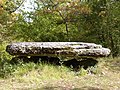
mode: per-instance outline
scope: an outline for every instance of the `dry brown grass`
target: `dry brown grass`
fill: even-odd
[[[0,90],[120,90],[120,58],[111,59],[107,58],[102,58],[104,59],[99,59],[100,62],[99,63],[96,72],[96,74],[90,73],[80,76],[82,75],[77,72],[69,71],[70,70],[64,67],[60,68],[55,66],[42,66],[45,68],[41,70],[39,69],[33,69],[27,73],[26,73],[23,75],[22,76],[15,73],[15,75],[10,78],[6,79],[1,79],[0,82]]]

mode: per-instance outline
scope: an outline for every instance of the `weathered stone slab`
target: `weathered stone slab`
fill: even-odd
[[[17,43],[12,43],[8,45],[7,44],[6,50],[10,55],[19,56],[52,56],[57,57],[61,56],[66,57],[80,57],[84,56],[95,57],[101,57],[108,56],[110,53],[110,49],[106,48],[104,48],[100,45],[99,45],[92,43],[75,42],[74,42],[21,42]]]

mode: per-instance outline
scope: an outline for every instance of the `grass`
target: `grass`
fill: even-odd
[[[11,64],[10,62],[11,56],[8,55],[5,51],[5,46],[0,46],[0,86],[0,90],[120,90],[120,57],[118,58],[102,58],[98,59],[99,62],[96,67],[91,67],[86,70],[82,68],[80,68],[77,72],[70,68],[63,66],[57,66],[49,64],[41,63],[36,63],[30,62],[28,63],[20,62],[17,64]]]
[[[102,58],[97,60],[99,61],[99,62],[96,68],[94,67],[89,68],[86,70],[85,70],[82,68],[77,72],[71,70],[71,69],[64,66],[56,66],[48,64],[42,63],[36,63],[36,64],[32,62],[28,63],[21,63],[14,65],[13,65],[8,62],[3,63],[4,69],[1,69],[0,73],[4,73],[0,75],[3,76],[0,80],[0,90],[120,90],[120,74],[119,69],[120,71],[120,58],[116,58],[112,59],[113,58]],[[88,71],[92,71],[92,73],[90,72]]]

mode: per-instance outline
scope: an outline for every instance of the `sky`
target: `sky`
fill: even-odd
[[[18,9],[21,9],[26,12],[29,12],[34,10],[34,6],[36,6],[36,3],[35,5],[34,0],[25,0],[25,1],[21,7]],[[19,12],[19,11],[18,10],[18,12]]]
[[[21,7],[16,11],[16,13],[20,13],[22,9],[24,12],[29,12],[34,11],[34,7],[38,6],[33,2],[36,0],[25,0],[25,1]],[[25,19],[27,22],[32,22],[32,19],[27,17],[27,16],[26,14]]]

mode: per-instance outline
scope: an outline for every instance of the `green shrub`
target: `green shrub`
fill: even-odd
[[[13,72],[15,71],[16,67],[15,65],[10,64],[8,60],[2,60],[0,63],[0,77],[2,78],[6,78],[12,75]]]

